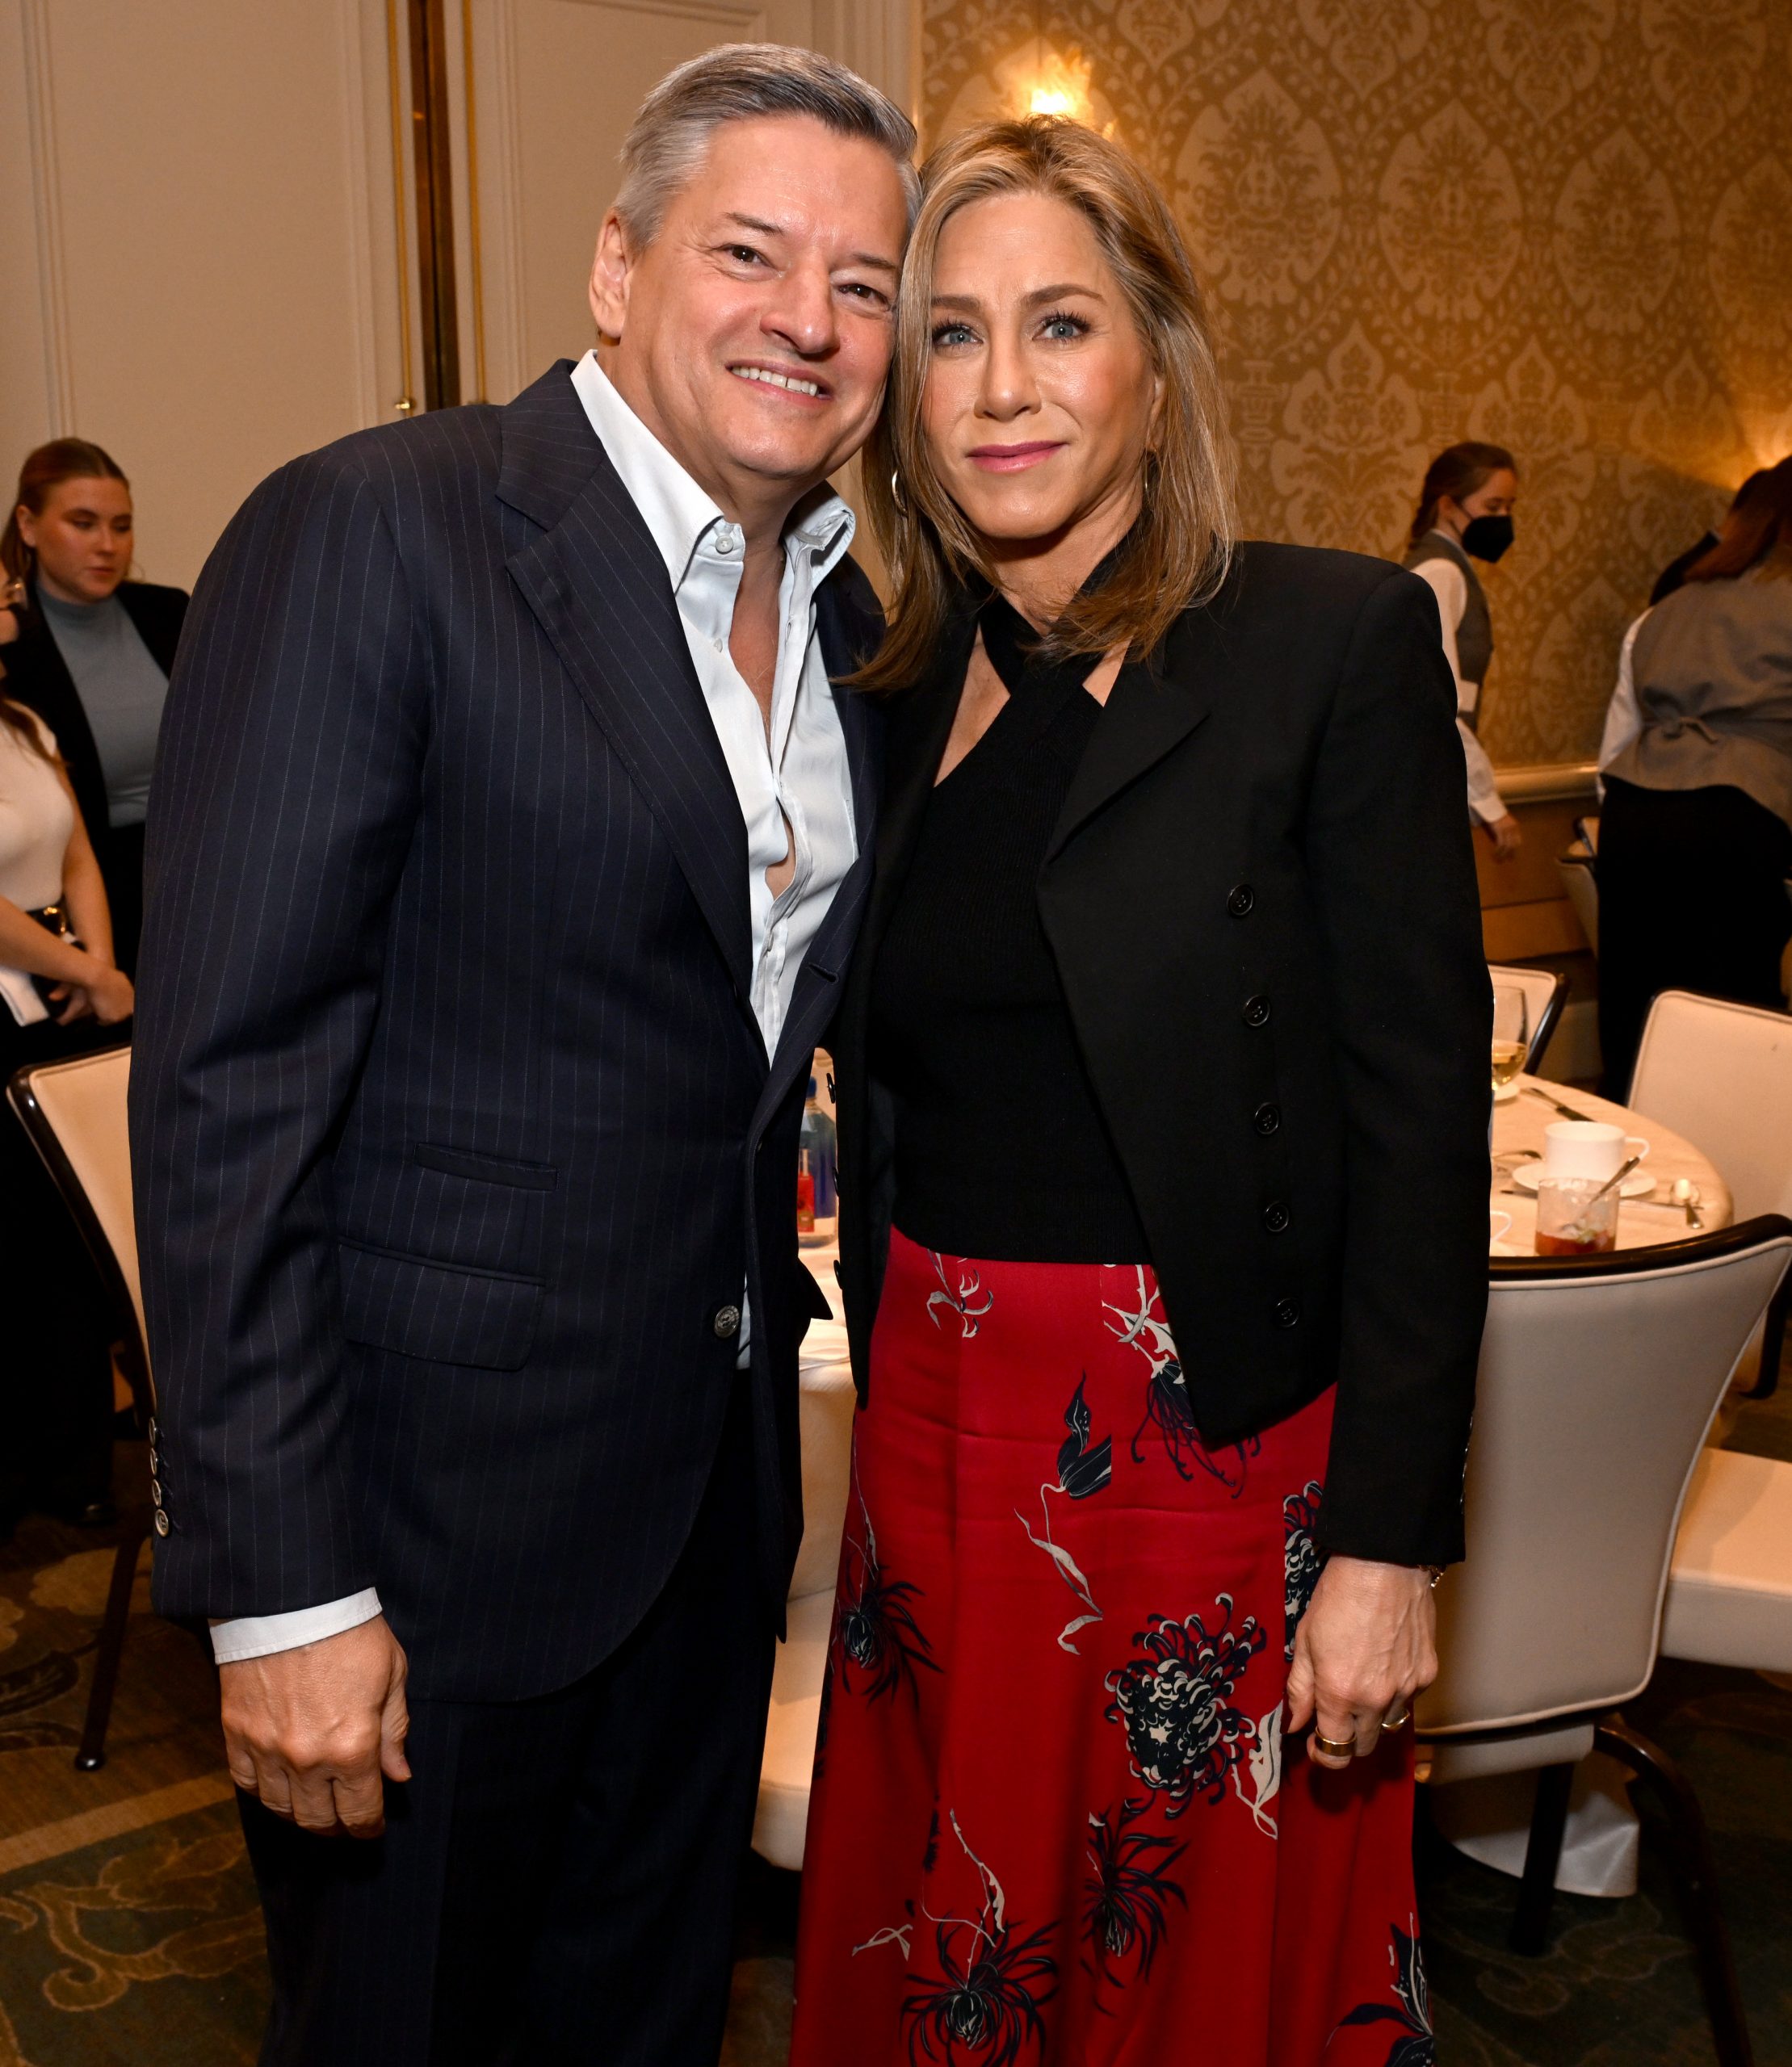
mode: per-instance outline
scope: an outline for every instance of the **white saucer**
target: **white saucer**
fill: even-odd
[[[1516,1189],[1534,1194],[1539,1176],[1545,1173],[1542,1162],[1526,1160],[1511,1171],[1511,1182]],[[1652,1193],[1656,1181],[1645,1169],[1639,1168],[1625,1178],[1619,1188],[1619,1197],[1625,1198],[1639,1198]]]

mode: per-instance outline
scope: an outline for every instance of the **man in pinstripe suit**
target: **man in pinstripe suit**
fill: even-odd
[[[265,2061],[715,2063],[725,2006],[733,1895],[752,1816],[774,1640],[801,1521],[795,1361],[807,1316],[825,1307],[795,1249],[795,1142],[812,1051],[830,1016],[865,895],[875,782],[869,718],[831,683],[875,642],[876,605],[846,553],[853,518],[824,482],[864,439],[879,404],[913,183],[909,123],[855,74],[805,52],[733,45],[680,68],[643,105],[599,245],[591,300],[611,354],[558,366],[506,408],[477,405],[352,437],[284,467],[250,497],[205,569],[173,682],[158,774],[132,1103],[140,1235],[159,1402],[152,1441],[159,1608],[212,1625],[229,1755],[266,1914],[275,1992]]]

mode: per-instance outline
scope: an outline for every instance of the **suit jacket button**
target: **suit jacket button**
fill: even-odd
[[[1236,918],[1241,919],[1249,915],[1254,906],[1254,891],[1249,883],[1241,883],[1234,887],[1228,895],[1227,908],[1230,915]]]
[[[1298,1325],[1301,1314],[1300,1302],[1292,1298],[1285,1298],[1277,1302],[1274,1309],[1274,1318],[1277,1326],[1285,1329],[1292,1328]]]
[[[1242,1014],[1244,1023],[1253,1028],[1259,1028],[1267,1024],[1271,1016],[1271,1007],[1267,997],[1259,995],[1250,997],[1244,1004]]]
[[[165,1511],[157,1507],[153,1515],[153,1527],[157,1536],[165,1538],[170,1533],[171,1525],[169,1517]]]
[[[1285,1201],[1274,1201],[1262,1209],[1261,1223],[1265,1231],[1274,1235],[1286,1231],[1290,1223],[1291,1216],[1289,1206]]]
[[[153,1474],[159,1474],[161,1465],[157,1453],[154,1448],[151,1446],[148,1453],[149,1468]]]
[[[158,1509],[162,1507],[163,1496],[162,1491],[159,1480],[152,1478],[150,1486],[153,1503]]]
[[[1256,1131],[1261,1136],[1269,1137],[1278,1132],[1282,1123],[1279,1109],[1274,1103],[1265,1103],[1257,1109],[1253,1117],[1253,1122]]]
[[[738,1334],[742,1314],[739,1306],[730,1303],[717,1306],[711,1318],[711,1325],[715,1336],[722,1340],[732,1340]]]
[[[156,1416],[151,1415],[149,1419],[146,1431],[148,1441],[153,1447],[159,1443],[158,1425]]]

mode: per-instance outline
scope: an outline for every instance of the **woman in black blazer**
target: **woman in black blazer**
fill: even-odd
[[[882,452],[865,471],[897,588],[889,637],[867,681],[892,694],[876,881],[837,1030],[842,1279],[862,1402],[806,1862],[794,2063],[964,2055],[1069,2063],[1154,2057],[1344,2067],[1429,2038],[1411,1880],[1411,1700],[1435,1671],[1430,1585],[1462,1549],[1461,1489],[1485,1291],[1488,999],[1450,683],[1424,585],[1379,560],[1231,539],[1231,460],[1198,291],[1162,197],[1118,148],[1073,124],[1034,119],[962,135],[935,155],[908,262]]]
[[[36,449],[22,467],[13,510],[0,537],[0,562],[9,581],[17,635],[5,650],[9,694],[41,715],[57,740],[101,866],[111,912],[118,966],[134,974],[141,913],[145,807],[156,732],[189,597],[182,589],[128,580],[135,535],[129,483],[107,451],[88,441],[67,438]]]

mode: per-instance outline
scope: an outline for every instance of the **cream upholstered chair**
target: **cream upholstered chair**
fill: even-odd
[[[1591,950],[1598,954],[1599,904],[1597,873],[1598,818],[1593,815],[1576,820],[1576,837],[1556,860],[1561,885]]]
[[[1728,2067],[1744,2067],[1750,2056],[1698,1805],[1683,1776],[1614,1711],[1646,1685],[1652,1672],[1669,1560],[1686,1485],[1735,1360],[1792,1259],[1792,1221],[1769,1216],[1683,1242],[1586,1260],[1494,1260],[1467,1478],[1467,1558],[1438,1587],[1440,1676],[1416,1705],[1421,1761],[1433,1786],[1499,1773],[1539,1770],[1538,1795],[1513,1935],[1517,1950],[1542,1951],[1575,1764],[1597,1746],[1656,1786],[1664,1798],[1720,2057]]]
[[[1567,979],[1559,973],[1539,968],[1489,964],[1488,975],[1492,982],[1517,986],[1525,993],[1529,1028],[1525,1069],[1534,1075],[1539,1069],[1565,1003]]]
[[[1720,1170],[1731,1192],[1737,1219],[1763,1213],[1792,1214],[1792,1016],[1680,991],[1668,991],[1656,997],[1646,1022],[1627,1100],[1631,1109],[1665,1125],[1698,1147]],[[1790,1286],[1782,1289],[1739,1367],[1738,1383],[1764,1398],[1776,1388]]]
[[[153,1428],[153,1397],[147,1356],[134,1222],[126,1110],[130,1048],[120,1046],[69,1059],[27,1067],[15,1072],[7,1087],[9,1099],[73,1217],[111,1298],[137,1425],[146,1434]],[[148,1508],[128,1516],[116,1553],[76,1766],[88,1771],[103,1766],[106,1734],[128,1623],[130,1601],[139,1553],[150,1532]]]
[[[1792,1463],[1707,1447],[1699,1457],[1681,1519],[1665,1602],[1660,1647],[1664,1656],[1785,1675],[1792,1673]]]
[[[777,1652],[753,1839],[753,1848],[773,1865],[795,1872],[802,1865],[813,1764],[849,1491],[853,1417],[857,1402],[841,1327],[837,1322],[815,1323],[804,1342],[800,1373],[800,1430],[805,1528],[789,1591],[786,1637]]]

